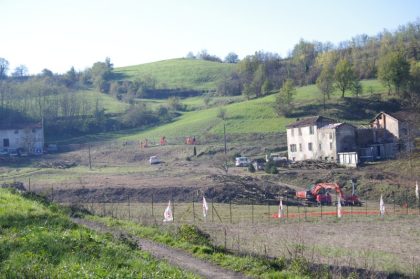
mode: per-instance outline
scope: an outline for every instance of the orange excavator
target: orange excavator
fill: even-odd
[[[340,197],[342,206],[361,206],[362,204],[357,195],[354,194],[350,195],[345,195],[340,187],[337,183],[320,183],[313,185],[311,189],[307,191],[296,191],[296,199],[304,200],[306,204],[331,205],[332,203],[332,199],[329,191],[335,191]]]

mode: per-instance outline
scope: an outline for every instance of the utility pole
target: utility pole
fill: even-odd
[[[224,153],[226,156],[227,151],[226,136],[226,129],[225,120],[224,123]]]

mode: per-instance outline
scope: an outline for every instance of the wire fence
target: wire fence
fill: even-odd
[[[280,208],[279,203],[271,200],[264,203],[248,200],[221,202],[214,201],[212,197],[207,197],[207,211],[203,213],[203,197],[195,195],[191,198],[176,196],[169,197],[165,203],[158,190],[147,197],[132,196],[125,194],[115,194],[110,197],[103,197],[92,195],[68,197],[62,198],[63,188],[55,189],[54,186],[48,187],[35,185],[29,177],[26,183],[22,183],[14,181],[1,181],[0,185],[9,185],[18,184],[27,191],[41,195],[52,201],[68,205],[76,205],[98,215],[131,220],[146,224],[155,224],[163,222],[163,215],[170,199],[171,203],[170,207],[173,217],[173,223],[181,224],[186,223],[248,224],[283,224],[297,222],[313,222],[324,219],[333,219],[350,220],[395,218],[399,216],[420,216],[420,201],[408,203],[412,197],[406,196],[405,202],[397,201],[392,198],[384,198],[385,212],[381,214],[379,201],[361,201],[361,206],[338,206],[337,199],[333,205],[307,205],[301,204],[295,199],[288,197],[283,199],[283,207]],[[73,189],[73,192],[86,193],[86,188],[80,188],[79,191]]]

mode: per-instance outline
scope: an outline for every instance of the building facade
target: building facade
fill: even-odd
[[[339,123],[332,119],[320,116],[316,116],[298,121],[287,126],[288,159],[292,161],[313,160],[320,160],[333,162],[337,162],[344,165],[356,166],[358,162],[356,138],[356,128],[352,125],[344,123]]]
[[[35,124],[18,125],[8,126],[0,126],[0,149],[3,151],[7,151],[11,149],[21,150],[30,154],[42,154],[44,145],[44,133],[42,125],[39,123]]]

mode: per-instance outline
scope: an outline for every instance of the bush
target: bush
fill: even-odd
[[[177,233],[177,237],[181,240],[185,241],[192,244],[201,245],[206,245],[211,246],[210,240],[210,236],[206,233],[202,231],[197,227],[193,225],[184,224],[179,227]]]
[[[252,173],[254,173],[256,171],[254,166],[252,165],[254,164],[250,164],[248,167],[248,171]]]
[[[266,164],[264,169],[266,173],[273,174],[277,174],[278,172],[275,162],[273,160],[269,160]]]

